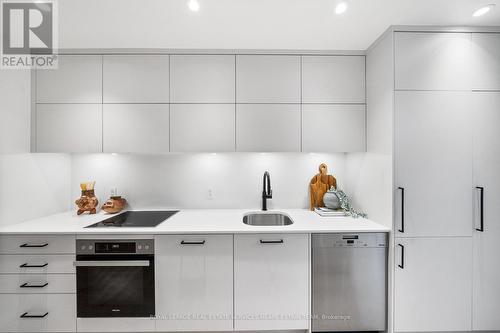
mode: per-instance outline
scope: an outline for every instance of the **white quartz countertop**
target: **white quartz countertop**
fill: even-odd
[[[183,209],[176,214],[155,227],[140,228],[136,227],[122,228],[118,227],[96,228],[85,228],[85,227],[113,216],[102,212],[92,215],[85,214],[78,217],[75,212],[61,213],[8,226],[0,227],[0,234],[207,234],[211,233],[218,234],[251,233],[332,233],[387,232],[391,229],[368,219],[347,217],[321,217],[317,213],[304,209],[293,209],[273,210],[268,213],[281,212],[287,214],[293,221],[293,225],[281,226],[251,226],[243,223],[242,219],[245,214],[256,210],[232,209]]]

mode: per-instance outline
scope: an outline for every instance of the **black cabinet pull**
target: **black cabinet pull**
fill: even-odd
[[[48,314],[48,312],[47,312],[42,315],[29,315],[28,312],[23,313],[20,317],[21,318],[43,318],[47,316]]]
[[[20,284],[20,288],[43,288],[47,286],[48,284],[48,282],[44,283],[46,284],[36,285],[31,285],[27,283],[25,283],[21,285]]]
[[[205,240],[199,241],[186,241],[182,240],[181,243],[181,245],[203,245],[205,244]]]
[[[475,188],[480,190],[480,228],[476,228],[475,230],[480,232],[484,232],[484,187],[480,187],[478,186]]]
[[[398,188],[401,192],[401,228],[397,230],[402,233],[406,232],[405,231],[405,216],[404,212],[405,206],[404,202],[405,198],[404,196],[405,194],[404,190],[406,190],[402,187],[398,187]]]
[[[401,248],[401,261],[399,265],[398,263],[398,267],[402,269],[404,269],[404,265],[405,249],[404,245],[400,244],[397,245]]]
[[[283,239],[275,240],[265,240],[261,239],[260,242],[262,244],[280,244],[284,243],[284,240]]]
[[[48,266],[48,263],[43,264],[39,265],[33,265],[26,263],[23,264],[18,267],[23,268],[42,268]]]
[[[48,243],[40,244],[33,244],[25,243],[21,245],[18,247],[23,248],[41,248],[45,247],[49,245]]]

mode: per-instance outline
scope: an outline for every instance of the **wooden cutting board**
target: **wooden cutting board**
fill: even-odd
[[[327,174],[328,168],[326,164],[322,163],[319,167],[319,173],[314,176],[310,182],[310,210],[314,210],[315,207],[324,207],[323,196],[332,186],[336,189],[337,187],[337,183],[335,177]]]

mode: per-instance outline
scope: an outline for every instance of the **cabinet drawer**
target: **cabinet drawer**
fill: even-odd
[[[76,296],[72,294],[50,294],[46,295],[38,294],[9,294],[0,296],[0,320],[1,324],[0,329],[1,332],[67,332],[76,330]],[[25,316],[44,316],[41,318],[30,318]],[[24,313],[25,318],[21,318]]]
[[[0,254],[56,254],[63,253],[70,254],[75,253],[75,236],[57,236],[29,235],[26,236],[0,236]]]
[[[74,255],[0,255],[0,273],[74,273],[75,271],[73,264],[75,257]]]
[[[40,294],[41,293],[76,293],[76,278],[74,274],[5,274],[0,276],[0,293]]]

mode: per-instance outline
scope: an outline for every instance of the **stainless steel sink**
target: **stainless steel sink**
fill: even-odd
[[[244,215],[243,219],[243,223],[248,225],[259,226],[284,226],[293,224],[293,222],[289,216],[285,214],[277,212],[273,212],[271,213],[251,213]]]

